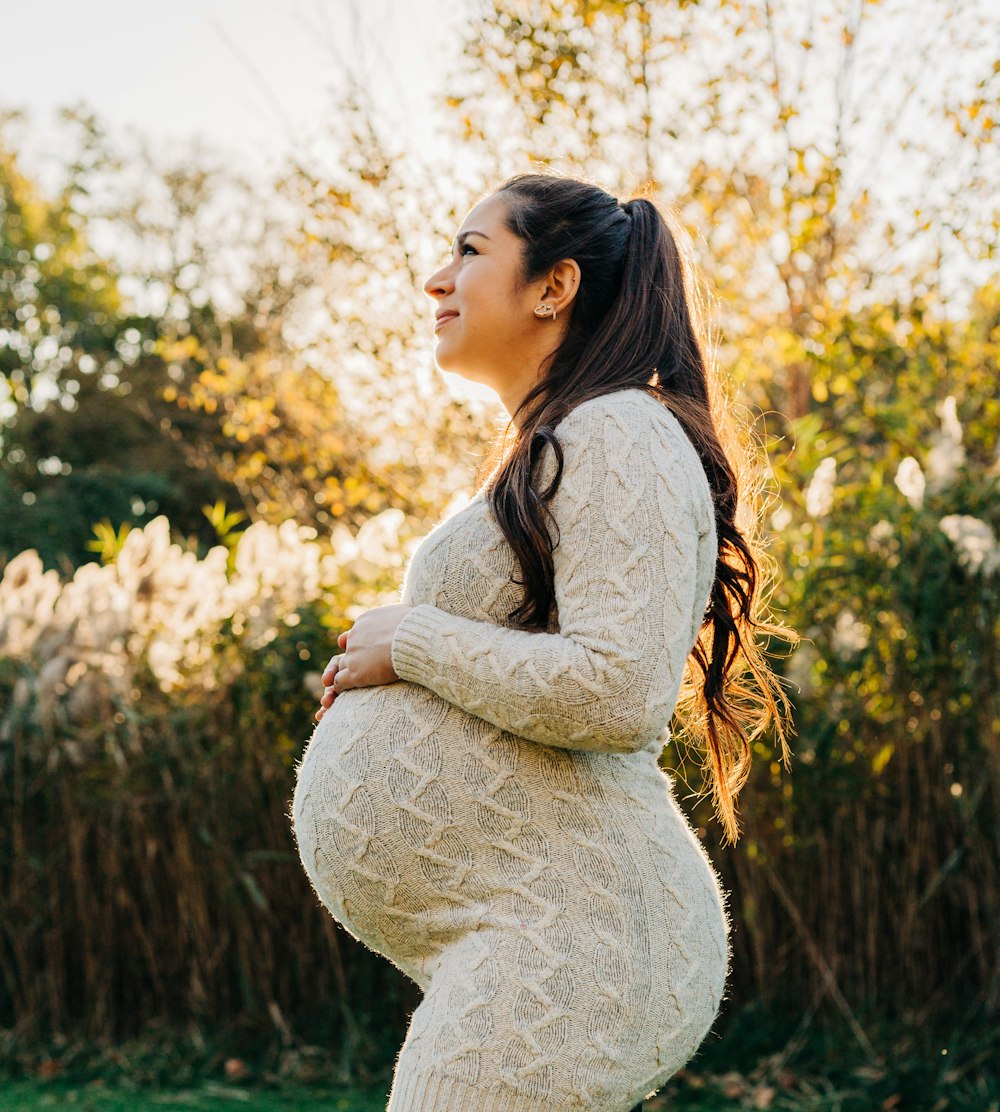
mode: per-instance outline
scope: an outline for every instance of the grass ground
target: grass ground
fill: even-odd
[[[113,1086],[99,1081],[76,1086],[56,1083],[23,1082],[0,1085],[0,1106],[4,1112],[40,1112],[53,1109],[72,1109],[78,1112],[223,1112],[246,1112],[250,1107],[256,1112],[296,1112],[300,1109],[322,1109],[326,1112],[385,1112],[385,1093],[295,1087],[274,1092],[248,1090],[240,1087],[209,1083],[172,1091],[166,1089],[146,1090],[128,1086]]]
[[[101,1081],[78,1085],[35,1081],[0,1084],[0,1107],[5,1112],[37,1112],[67,1109],[76,1112],[242,1112],[252,1107],[253,1112],[298,1112],[305,1109],[327,1112],[384,1112],[386,1101],[385,1092],[296,1087],[274,1092],[248,1090],[237,1087],[210,1083],[178,1090],[143,1090],[130,1086],[112,1086]],[[726,1112],[746,1107],[739,1102],[730,1101],[718,1093],[700,1094],[691,1092],[681,1102],[671,1101],[670,1108],[690,1112]],[[649,1101],[646,1107],[652,1112],[667,1106]]]
[[[78,1084],[40,1081],[0,1083],[0,1107],[5,1112],[35,1112],[69,1109],[80,1112],[240,1112],[251,1107],[256,1112],[298,1112],[303,1109],[330,1112],[385,1112],[386,1094],[382,1088],[365,1090],[289,1085],[273,1091],[207,1082],[182,1088],[140,1087],[133,1084],[114,1084],[99,1080]],[[735,1074],[720,1078],[698,1079],[644,1103],[646,1112],[733,1112],[753,1108],[765,1108],[780,1112],[803,1112],[807,1109],[868,1112],[876,1106],[867,1103],[862,1092],[793,1093],[778,1097],[772,1089],[746,1087]],[[854,1102],[844,1102],[853,1095]]]
[[[371,1091],[333,1087],[290,1085],[274,1090],[206,1082],[181,1088],[143,1086],[99,1080],[79,1084],[37,1081],[0,1082],[0,1108],[5,1112],[42,1112],[46,1110],[81,1112],[239,1112],[249,1109],[258,1112],[384,1112],[387,1094],[381,1087]],[[862,1076],[849,1085],[799,1078],[795,1091],[780,1091],[772,1085],[749,1085],[736,1073],[699,1079],[698,1084],[677,1087],[644,1104],[645,1112],[744,1112],[760,1108],[776,1112],[929,1112],[946,1109],[967,1112],[1000,1112],[1000,1102],[983,1092],[981,1104],[977,1098],[952,1100],[928,1095],[927,1101],[891,1093],[887,1098]]]
[[[161,1112],[169,1108],[178,1112],[207,1112],[244,1112],[249,1108],[263,1112],[293,1112],[301,1108],[323,1108],[338,1112],[384,1112],[385,1102],[354,1093],[333,1094],[328,1091],[257,1093],[233,1087],[209,1083],[196,1087],[175,1090],[143,1090],[128,1086],[117,1086],[94,1082],[83,1085],[30,1082],[19,1082],[0,1087],[0,1104],[5,1112],[39,1112],[46,1109],[73,1109],[83,1112]]]
[[[867,1050],[842,1026],[813,1026],[805,1039],[785,1020],[747,1011],[722,1034],[709,1038],[686,1070],[680,1071],[657,1097],[644,1104],[647,1112],[1000,1112],[999,1033],[994,1025],[945,1024],[933,1033],[911,1023],[885,1023],[866,1017]],[[80,1112],[209,1112],[237,1112],[251,1107],[255,1112],[385,1112],[389,1064],[350,1059],[310,1045],[235,1050],[231,1036],[187,1038],[180,1032],[159,1032],[126,1044],[98,1047],[65,1041],[43,1049],[17,1045],[10,1032],[0,1031],[0,1112],[41,1112],[44,1108]],[[368,1087],[348,1088],[335,1080],[351,1076],[371,1081]]]

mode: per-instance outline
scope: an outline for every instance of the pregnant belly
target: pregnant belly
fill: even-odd
[[[404,682],[343,692],[317,726],[299,765],[292,818],[303,865],[322,903],[354,935],[424,986],[438,954],[455,938],[487,928],[530,933],[554,952],[592,931],[594,947],[620,929],[630,936],[626,946],[651,949],[674,943],[693,956],[713,941],[712,962],[723,963],[724,921],[711,867],[649,753],[626,756],[562,750],[520,739],[460,710],[421,686]]]
[[[302,863],[320,899],[349,931],[419,980],[413,967],[429,949],[437,949],[456,928],[455,913],[478,905],[486,895],[473,876],[474,848],[464,833],[470,825],[474,791],[461,779],[462,755],[500,731],[461,711],[421,686],[399,681],[390,685],[349,690],[338,696],[313,733],[298,770],[292,817]]]

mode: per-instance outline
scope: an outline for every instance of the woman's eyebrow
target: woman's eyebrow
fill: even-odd
[[[456,237],[456,241],[452,245],[452,250],[461,247],[469,236],[474,235],[478,235],[489,240],[491,238],[484,233],[473,230],[468,230],[468,231],[461,233]]]

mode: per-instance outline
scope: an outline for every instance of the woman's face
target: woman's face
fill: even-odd
[[[427,280],[423,290],[436,301],[436,312],[455,314],[437,319],[435,360],[439,368],[493,388],[511,414],[531,387],[544,357],[557,347],[566,325],[561,315],[555,320],[537,317],[533,311],[541,299],[561,309],[565,299],[551,286],[544,278],[518,291],[517,280],[521,263],[522,240],[505,227],[506,200],[495,194],[476,205],[467,216],[454,241],[450,261]]]

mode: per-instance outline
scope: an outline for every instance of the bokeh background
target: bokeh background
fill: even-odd
[[[506,419],[495,396],[433,366],[432,302],[421,291],[469,208],[510,174],[544,165],[586,176],[624,198],[645,187],[676,214],[699,270],[721,386],[767,462],[767,497],[757,506],[776,573],[772,607],[804,640],[776,663],[794,706],[793,766],[778,763],[775,737],[756,737],[754,777],[740,796],[741,841],[726,848],[682,738],[662,755],[732,899],[735,963],[729,998],[703,1050],[650,1108],[1000,1109],[998,610],[1000,507],[1000,162],[996,138],[1000,81],[1000,10],[987,0],[513,0],[353,4],[332,0],[180,0],[169,6],[60,2],[6,8],[0,23],[0,1106],[142,1107],[148,1098],[194,1107],[380,1108],[417,989],[335,926],[310,892],[287,819],[295,762],[312,730],[321,669],[358,613],[396,599],[406,560],[420,536],[474,492],[477,466]]]

